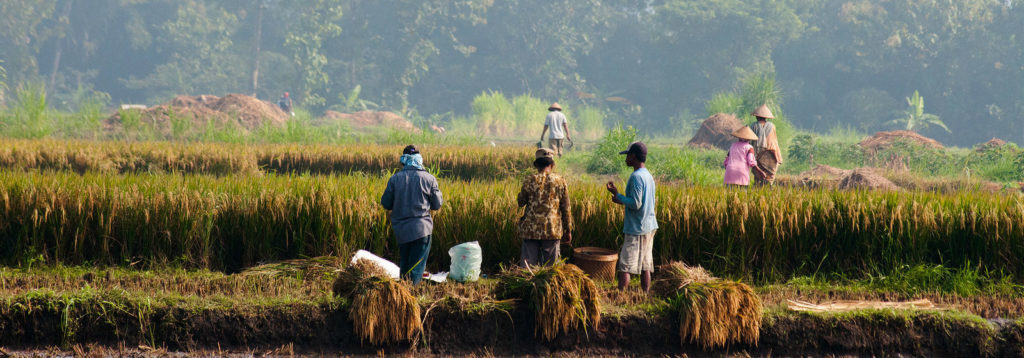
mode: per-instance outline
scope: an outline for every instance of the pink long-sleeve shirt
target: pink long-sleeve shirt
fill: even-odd
[[[724,163],[725,171],[724,184],[749,185],[751,168],[756,166],[756,160],[754,154],[752,145],[744,141],[737,141],[731,145]]]

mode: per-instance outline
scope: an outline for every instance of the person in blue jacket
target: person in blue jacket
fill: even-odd
[[[404,148],[400,161],[404,168],[390,177],[380,202],[384,208],[391,211],[390,216],[392,227],[399,246],[399,263],[401,276],[411,280],[414,285],[421,281],[428,257],[432,239],[433,221],[430,211],[440,209],[442,204],[442,195],[439,189],[437,179],[425,170],[421,154],[415,146],[411,145]]]

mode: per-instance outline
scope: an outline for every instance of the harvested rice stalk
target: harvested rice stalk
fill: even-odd
[[[333,286],[332,290],[335,296],[352,298],[355,293],[366,291],[370,285],[370,278],[376,277],[385,278],[390,278],[386,271],[378,265],[371,261],[366,259],[360,259],[338,274]]]
[[[557,264],[552,266],[536,267],[531,270],[514,268],[501,273],[495,294],[500,298],[513,298],[522,300],[534,312],[535,322],[535,336],[550,342],[560,334],[589,326],[598,327],[600,319],[599,291],[591,279],[576,266],[569,264]]]
[[[760,299],[750,287],[738,282],[726,280],[714,280],[709,282],[693,282],[682,288],[670,304],[678,310],[680,322],[680,335],[681,343],[689,342],[698,344],[704,348],[721,347],[734,343],[743,343],[753,345],[758,343],[763,308]]]
[[[353,330],[359,334],[361,339],[375,345],[396,343],[413,340],[422,330],[422,323],[420,319],[420,307],[405,285],[388,277],[373,276],[368,279],[370,288],[353,296],[349,316],[353,323]]]
[[[339,257],[333,256],[321,256],[305,259],[297,259],[265,264],[249,268],[239,273],[244,276],[261,276],[284,277],[300,277],[306,280],[311,280],[325,278],[329,277],[342,267],[343,262]]]
[[[339,273],[332,290],[336,296],[350,298],[352,303],[349,310],[349,317],[353,324],[353,328],[363,341],[368,341],[374,345],[395,343],[413,340],[422,330],[422,322],[420,318],[420,308],[415,297],[410,292],[410,288],[404,283],[391,279],[384,269],[371,261],[364,259],[360,259]]]
[[[682,262],[676,261],[660,266],[652,283],[651,288],[655,295],[668,298],[675,297],[682,288],[692,283],[705,283],[716,279],[710,273],[700,266],[689,266]]]

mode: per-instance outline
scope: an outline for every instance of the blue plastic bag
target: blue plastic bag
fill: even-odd
[[[448,252],[451,257],[451,261],[450,272],[448,278],[460,282],[470,282],[479,280],[482,258],[482,251],[481,247],[477,241],[473,241],[457,245],[450,248]]]

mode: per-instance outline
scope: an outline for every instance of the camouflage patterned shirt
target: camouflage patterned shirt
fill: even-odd
[[[524,214],[517,223],[517,237],[523,240],[561,240],[564,232],[572,229],[572,218],[570,210],[570,201],[565,180],[556,174],[546,173],[537,173],[527,177],[518,196],[518,205],[526,207]]]

